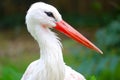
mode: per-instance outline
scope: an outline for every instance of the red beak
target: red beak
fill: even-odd
[[[61,32],[65,34],[71,38],[77,41],[83,45],[87,47],[100,53],[102,54],[104,53],[91,42],[81,34],[72,27],[67,23],[66,22],[62,20],[62,21],[56,23],[55,29],[56,29]]]

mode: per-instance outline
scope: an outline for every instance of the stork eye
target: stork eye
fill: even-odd
[[[47,16],[55,18],[52,12],[46,12],[45,10],[45,12]]]

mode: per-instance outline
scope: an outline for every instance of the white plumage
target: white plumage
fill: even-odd
[[[32,5],[28,11],[26,16],[26,20],[27,28],[30,33],[38,43],[40,48],[40,59],[37,60],[31,63],[26,70],[21,80],[85,80],[85,78],[79,73],[70,68],[69,66],[65,65],[63,58],[62,51],[61,46],[62,48],[61,42],[60,44],[59,38],[49,29],[55,27],[57,22],[60,22],[62,19],[61,15],[59,13],[56,8],[52,6],[42,2],[37,2]]]

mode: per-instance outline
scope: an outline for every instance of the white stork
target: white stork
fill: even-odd
[[[83,75],[73,70],[73,69],[66,65],[63,59],[62,50],[61,48],[62,46],[60,42],[58,37],[55,35],[56,34],[49,29],[53,28],[65,34],[71,38],[77,41],[83,45],[98,52],[102,53],[102,51],[93,44],[81,34],[78,32],[63,20],[60,14],[55,7],[52,6],[48,4],[42,2],[38,2],[33,4],[32,5],[28,11],[26,16],[26,20],[27,28],[30,33],[38,43],[40,48],[40,59],[39,59],[35,61],[30,64],[22,77],[22,79],[20,80],[86,80]]]

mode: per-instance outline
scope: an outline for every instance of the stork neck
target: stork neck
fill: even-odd
[[[62,46],[59,40],[58,41],[58,37],[54,34],[56,33],[53,33],[50,29],[45,27],[39,27],[41,26],[37,27],[36,26],[35,34],[36,32],[35,38],[36,36],[35,40],[36,39],[38,43],[40,48],[41,58],[44,57],[50,57],[48,56],[53,55],[57,57],[58,55],[60,59],[61,58],[63,61],[62,50],[61,48]]]
[[[40,47],[40,53],[41,57],[40,60],[44,63],[47,70],[46,70],[48,74],[47,75],[49,74],[49,80],[64,80],[65,62],[64,64],[63,57],[61,48],[61,44],[56,35],[48,28],[39,26],[40,27],[36,26],[36,31],[35,29],[36,33],[36,40],[37,40]],[[53,74],[55,76],[51,79],[50,79]]]

